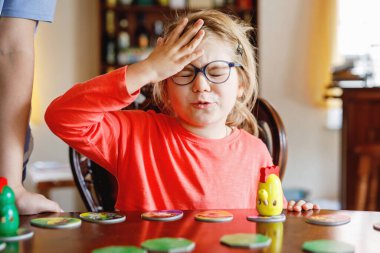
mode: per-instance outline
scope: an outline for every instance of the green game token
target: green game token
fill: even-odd
[[[81,220],[77,218],[67,217],[55,217],[51,218],[36,218],[31,220],[31,225],[44,228],[55,228],[59,229],[68,228],[72,228],[79,227],[81,224]]]
[[[308,241],[303,243],[302,249],[310,252],[321,253],[350,253],[354,252],[354,246],[350,244],[344,242],[332,240],[316,240],[312,241]]]
[[[147,251],[143,249],[137,247],[131,246],[108,246],[110,247],[105,247],[93,250],[92,253],[147,253]]]
[[[177,253],[184,252],[188,252],[192,251],[195,247],[195,243],[192,241],[182,238],[171,238],[167,237],[165,238],[159,238],[155,239],[147,240],[141,244],[141,246],[149,251],[158,252]]]
[[[232,234],[223,236],[220,240],[222,244],[224,244],[231,247],[240,247],[253,249],[257,248],[261,248],[269,246],[271,242],[271,238],[261,234],[243,233],[240,233],[236,234]]]

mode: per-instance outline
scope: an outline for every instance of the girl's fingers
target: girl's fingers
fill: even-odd
[[[204,51],[205,50],[197,50],[193,52],[184,56],[180,59],[179,60],[179,64],[184,65],[186,65],[190,63],[198,58],[203,55]]]
[[[302,205],[306,204],[305,203],[305,201],[303,200],[299,200],[295,205],[293,209],[295,211],[299,211],[297,212],[302,211]]]
[[[313,204],[309,202],[305,203],[303,206],[302,204],[302,209],[306,211],[308,210],[312,210],[313,208]]]
[[[302,210],[307,211],[314,210],[318,210],[320,209],[319,205],[311,203],[312,202],[306,202],[303,200],[299,200],[296,204],[296,202],[292,200],[288,202],[288,205],[287,209],[288,211],[292,211],[301,212]]]
[[[170,34],[167,39],[167,43],[175,43],[178,39],[186,26],[188,22],[188,20],[189,19],[185,18],[180,21],[180,22],[174,29]]]
[[[287,210],[289,211],[293,211],[293,208],[295,204],[295,201],[291,200],[292,201],[289,201]]]
[[[158,37],[157,39],[156,46],[161,46],[163,43],[163,38],[162,37]]]
[[[193,39],[200,31],[204,23],[204,21],[200,19],[196,21],[189,30],[184,33],[179,40],[178,39],[177,45],[181,48],[188,45]]]
[[[189,54],[191,54],[194,52],[201,42],[204,36],[205,32],[202,30],[200,30],[190,43],[189,43],[186,45],[179,51],[177,56],[180,58],[182,58]]]

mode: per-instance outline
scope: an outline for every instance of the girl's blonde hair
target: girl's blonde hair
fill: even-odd
[[[240,81],[244,91],[242,96],[238,98],[232,110],[228,116],[226,124],[232,126],[244,129],[252,134],[257,135],[258,131],[256,120],[251,112],[257,97],[257,91],[258,87],[257,82],[255,54],[254,48],[250,41],[254,29],[251,25],[234,16],[226,14],[216,10],[203,10],[193,13],[187,14],[182,17],[177,17],[174,22],[166,26],[164,35],[164,39],[166,38],[183,17],[187,17],[189,21],[184,31],[188,30],[198,19],[203,19],[204,24],[202,28],[206,33],[211,33],[218,36],[230,45],[236,54],[232,57],[234,61],[241,64],[243,68],[236,68],[238,72]],[[168,102],[167,80],[164,80],[154,85],[153,93],[155,101],[157,105],[163,113],[173,115],[172,109]]]

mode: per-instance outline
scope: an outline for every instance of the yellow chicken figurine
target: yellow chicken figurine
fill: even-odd
[[[260,173],[260,180],[258,189],[257,200],[257,207],[258,213],[262,216],[270,216],[281,215],[283,208],[283,194],[281,182],[278,176],[279,174],[279,166],[273,166],[271,167],[267,167],[261,168]]]

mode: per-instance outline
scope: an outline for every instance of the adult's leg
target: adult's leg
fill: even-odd
[[[0,176],[6,177],[10,186],[12,187],[16,195],[16,203],[21,214],[27,214],[36,213],[44,211],[60,211],[59,207],[56,203],[49,200],[38,194],[27,192],[22,185],[22,174],[25,136],[28,124],[30,110],[34,68],[34,33],[36,22],[28,19],[11,18],[1,17],[0,20],[0,119]]]

